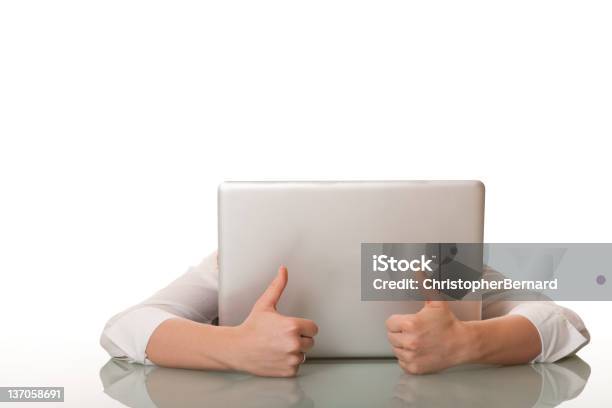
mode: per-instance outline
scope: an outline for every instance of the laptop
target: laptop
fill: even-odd
[[[219,325],[238,325],[247,317],[253,305],[276,275],[279,265],[287,265],[289,272],[288,284],[277,307],[280,313],[314,320],[319,327],[314,348],[308,353],[309,357],[334,358],[391,357],[393,353],[386,336],[385,321],[392,314],[414,313],[421,309],[423,302],[412,300],[362,300],[361,259],[361,243],[482,243],[484,220],[484,185],[478,181],[301,181],[297,182],[226,182],[219,186],[218,197],[220,290],[219,295]],[[478,320],[482,317],[480,300],[450,302],[452,310],[461,320]]]

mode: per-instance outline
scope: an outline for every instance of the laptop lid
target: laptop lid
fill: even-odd
[[[309,357],[384,357],[393,355],[386,336],[385,321],[391,314],[416,312],[423,306],[421,301],[361,301],[361,243],[433,243],[452,242],[481,243],[483,239],[484,209],[484,185],[478,181],[351,181],[347,182],[230,182],[221,184],[218,191],[220,288],[219,297],[219,322],[223,325],[238,325],[245,319],[253,305],[276,274],[279,264],[288,265],[289,282],[278,305],[279,313],[315,320],[320,329]],[[480,301],[457,301],[450,304],[454,312],[461,320],[478,320],[481,316]]]

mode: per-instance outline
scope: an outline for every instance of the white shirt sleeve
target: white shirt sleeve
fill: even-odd
[[[213,252],[198,265],[190,268],[181,276],[146,300],[112,317],[107,323],[101,335],[100,344],[111,356],[143,364],[152,364],[146,357],[146,348],[150,337],[156,328],[164,321],[171,318],[183,318],[203,323],[211,323],[218,316],[218,276],[217,253]]]
[[[505,291],[501,290],[483,293],[483,318],[487,319],[504,315],[521,315],[528,319],[538,331],[541,342],[541,353],[532,362],[553,362],[575,353],[590,341],[590,335],[580,317],[574,312],[555,303],[541,294],[529,293],[525,297],[532,300],[517,300],[521,296],[515,291]],[[489,280],[504,279],[503,275],[485,265],[482,279]]]

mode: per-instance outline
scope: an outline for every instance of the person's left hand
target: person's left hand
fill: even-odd
[[[392,315],[386,322],[388,339],[398,360],[400,365],[405,372],[413,374],[421,374],[439,371],[468,361],[473,341],[468,323],[457,320],[446,301],[426,301],[423,308],[418,313],[406,315]]]

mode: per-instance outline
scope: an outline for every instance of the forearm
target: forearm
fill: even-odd
[[[541,340],[537,329],[527,318],[517,315],[504,316],[480,321],[466,322],[467,336],[469,340],[463,362],[470,363],[498,364],[505,365],[529,363],[541,353]]]
[[[184,319],[168,319],[159,325],[151,336],[147,345],[146,352],[148,359],[157,365],[161,366],[179,368],[218,370],[230,370],[235,369],[231,361],[231,346],[233,342],[235,328],[217,326],[199,323]]]

